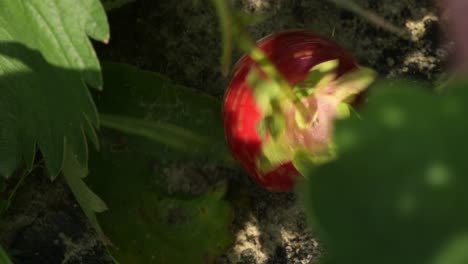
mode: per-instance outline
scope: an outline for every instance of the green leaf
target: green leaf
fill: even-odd
[[[177,85],[159,74],[140,70],[132,66],[120,64],[104,63],[103,68],[104,80],[108,89],[96,96],[98,107],[103,112],[102,119],[103,127],[101,141],[101,152],[91,154],[88,182],[90,186],[108,204],[109,210],[97,216],[104,233],[112,244],[109,248],[116,260],[122,263],[206,263],[212,261],[226,250],[232,241],[230,229],[233,213],[230,205],[224,200],[225,186],[216,185],[197,193],[173,192],[171,188],[182,188],[177,184],[164,181],[166,179],[191,179],[195,170],[182,167],[191,162],[208,161],[212,164],[220,163],[229,164],[230,155],[226,147],[220,112],[221,106],[219,101],[211,97]],[[167,172],[174,164],[182,168],[173,174]],[[115,128],[126,133],[116,133]]]
[[[108,88],[96,97],[96,102],[102,114],[102,125],[106,127],[126,133],[125,140],[130,142],[130,146],[141,152],[159,156],[163,158],[184,159],[200,159],[219,162],[227,165],[232,164],[232,158],[225,142],[221,116],[221,104],[217,99],[177,85],[170,80],[156,73],[140,70],[132,66],[122,64],[104,63],[103,68],[104,80]]]
[[[3,264],[13,264],[13,263],[8,256],[8,255],[5,251],[1,245],[0,246],[0,263]]]
[[[468,153],[468,126],[465,119],[468,114],[468,91],[465,84],[450,87],[445,95],[437,96],[421,89],[423,85],[416,82],[400,81],[383,81],[375,85],[366,105],[362,110],[362,119],[353,116],[347,120],[339,121],[336,128],[335,139],[339,152],[339,159],[318,167],[311,161],[302,162],[298,169],[309,178],[301,193],[311,221],[328,251],[327,263],[378,263],[456,263],[465,259],[465,255],[459,255],[459,248],[464,247],[468,225],[468,196],[466,192],[468,164],[466,160]]]
[[[2,0],[0,4],[0,174],[8,177],[23,159],[31,169],[37,145],[41,152],[51,176],[56,177],[62,168],[65,142],[69,145],[81,164],[86,165],[87,159],[87,145],[85,135],[90,136],[98,125],[98,116],[86,84],[100,89],[102,84],[99,63],[88,36],[107,43],[109,36],[109,30],[104,10],[98,0],[31,1],[27,0]]]
[[[89,184],[106,202],[111,209],[97,216],[104,232],[112,244],[110,251],[119,263],[185,263],[189,262],[196,264],[208,263],[224,252],[232,242],[230,227],[233,215],[230,205],[224,199],[225,187],[216,187],[212,190],[197,195],[185,194],[169,194],[164,187],[157,184],[166,170],[161,158],[147,155],[132,148],[117,152],[112,149],[113,140],[102,140],[101,153],[96,153],[91,156]],[[190,178],[190,171],[187,171],[185,177]],[[155,164],[162,164],[155,168]]]
[[[97,221],[95,213],[99,213],[104,212],[107,208],[106,204],[90,189],[87,186],[84,181],[84,178],[87,176],[88,172],[87,168],[82,167],[76,158],[76,156],[67,148],[65,155],[64,163],[63,174],[69,186],[77,201],[87,217],[90,221],[94,229],[102,236],[102,231]]]

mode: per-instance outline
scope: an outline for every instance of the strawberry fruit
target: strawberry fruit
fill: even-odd
[[[331,135],[334,121],[338,114],[340,104],[351,95],[357,95],[370,82],[360,83],[356,86],[355,78],[350,78],[337,84],[340,76],[344,78],[346,73],[354,72],[360,68],[353,57],[342,48],[332,41],[308,31],[302,30],[290,30],[271,35],[259,41],[257,45],[291,87],[298,87],[298,91],[306,95],[299,98],[314,117],[313,125],[301,127],[297,117],[297,110],[291,102],[283,97],[270,101],[278,104],[281,110],[271,114],[275,104],[265,107],[260,106],[262,97],[256,96],[255,88],[249,80],[249,76],[253,71],[257,71],[263,76],[259,79],[268,79],[262,72],[257,62],[247,55],[241,58],[235,67],[230,84],[225,94],[223,113],[224,127],[227,141],[233,155],[255,180],[261,185],[272,191],[290,191],[300,175],[291,162],[294,155],[294,150],[305,150],[312,155],[319,156],[330,151],[330,144],[329,139]],[[321,88],[311,87],[307,90],[300,90],[301,84],[307,83],[310,78],[315,75],[314,68],[328,63],[328,70],[319,69],[322,73],[320,81],[329,78]],[[275,129],[268,129],[263,134],[260,128],[265,120],[277,120],[275,124],[281,124],[276,141],[272,135]],[[312,86],[316,86],[321,82],[315,81]]]

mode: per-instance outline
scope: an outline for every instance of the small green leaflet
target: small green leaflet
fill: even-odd
[[[85,185],[84,179],[88,174],[88,170],[80,165],[76,158],[71,151],[67,149],[65,155],[63,173],[66,180],[71,190],[80,206],[89,220],[94,229],[102,236],[102,231],[97,221],[95,213],[99,213],[104,212],[107,208],[106,204],[90,189]]]
[[[361,110],[361,118],[354,116],[337,123],[335,139],[340,158],[319,166],[311,160],[298,155],[293,162],[307,179],[302,186],[300,194],[308,212],[310,220],[328,251],[323,263],[333,264],[352,263],[372,264],[377,263],[386,264],[395,263],[408,264],[421,263],[442,264],[465,263],[468,255],[466,253],[468,221],[468,196],[466,192],[468,164],[466,160],[468,153],[468,126],[466,122],[468,93],[467,82],[449,85],[445,94],[438,96],[420,88],[426,85],[416,82],[397,80],[385,80],[375,84],[366,104]]]
[[[79,162],[85,167],[87,162],[87,147],[86,136],[96,143],[94,128],[98,126],[98,115],[86,84],[99,89],[103,86],[99,63],[88,36],[104,42],[109,41],[109,30],[104,10],[98,0],[31,1],[27,0],[1,0],[0,5],[0,174],[8,177],[21,161],[25,161],[27,166],[31,169],[37,147],[42,153],[49,173],[53,178],[58,175],[63,166],[65,145],[69,146]]]

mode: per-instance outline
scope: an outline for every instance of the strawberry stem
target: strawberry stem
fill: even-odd
[[[233,21],[233,18],[230,12],[229,6],[225,2],[225,0],[212,0],[212,2],[217,11],[218,15],[220,19],[220,25],[222,34],[223,44],[223,51],[221,59],[222,71],[223,75],[227,77],[231,61],[231,55],[233,47],[232,46],[232,39],[233,35],[232,32],[231,25]]]

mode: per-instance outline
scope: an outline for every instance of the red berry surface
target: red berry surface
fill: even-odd
[[[224,127],[227,141],[233,155],[247,171],[259,184],[272,191],[288,191],[292,189],[296,180],[300,175],[290,160],[267,172],[262,172],[257,165],[257,161],[262,152],[262,146],[268,138],[262,138],[257,131],[257,125],[263,118],[262,113],[256,103],[253,91],[247,82],[247,75],[253,67],[258,68],[258,65],[247,55],[240,59],[235,68],[228,88],[225,94],[223,111]],[[336,72],[338,76],[357,68],[357,63],[351,55],[333,41],[308,31],[302,30],[290,30],[271,35],[260,40],[257,45],[265,54],[288,82],[292,86],[305,80],[311,68],[323,62],[338,59],[339,65]]]

